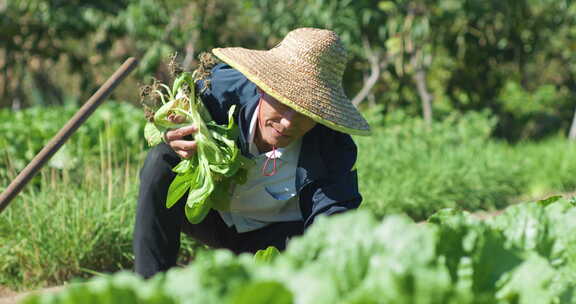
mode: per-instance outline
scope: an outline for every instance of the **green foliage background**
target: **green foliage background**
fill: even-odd
[[[363,102],[365,107],[383,104],[382,113],[390,113],[400,109],[412,115],[421,116],[427,102],[431,103],[431,118],[440,118],[453,112],[489,110],[499,118],[494,134],[507,139],[514,140],[566,133],[572,118],[576,86],[574,62],[576,51],[576,4],[569,0],[463,0],[387,0],[383,1],[321,0],[292,0],[282,1],[260,0],[235,1],[229,0],[201,0],[193,1],[171,0],[154,1],[150,0],[94,1],[15,0],[0,2],[0,106],[18,109],[32,105],[59,104],[84,100],[126,57],[135,56],[141,60],[137,73],[113,94],[117,99],[135,102],[138,96],[135,86],[153,76],[166,81],[167,69],[161,61],[174,51],[179,53],[178,61],[188,70],[194,66],[198,54],[216,47],[231,46],[264,49],[274,46],[290,30],[297,27],[310,26],[333,29],[342,37],[351,54],[344,82],[349,96],[354,97],[373,75],[376,79]]]

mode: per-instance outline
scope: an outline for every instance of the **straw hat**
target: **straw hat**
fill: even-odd
[[[272,97],[289,106],[295,110],[332,129],[353,135],[370,135],[370,126],[347,97],[342,87],[342,78],[347,60],[347,53],[337,34],[332,31],[312,28],[301,28],[292,31],[275,47],[269,50],[252,50],[238,47],[218,48],[211,50],[214,54],[223,61],[236,69]]]

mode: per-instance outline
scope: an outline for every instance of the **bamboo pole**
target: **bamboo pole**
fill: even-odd
[[[75,114],[15,178],[0,196],[0,214],[6,208],[11,201],[24,187],[69,138],[88,118],[96,109],[109,95],[117,86],[137,65],[137,60],[134,58],[128,58],[122,65],[88,100]]]

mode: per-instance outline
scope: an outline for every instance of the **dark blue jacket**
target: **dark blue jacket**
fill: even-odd
[[[296,175],[296,188],[299,194],[299,201],[305,227],[309,226],[317,215],[322,214],[328,215],[342,212],[356,208],[360,205],[362,198],[358,189],[357,173],[354,166],[357,158],[357,148],[350,135],[330,129],[320,124],[316,124],[314,128],[304,135]],[[248,136],[250,122],[260,98],[255,85],[242,74],[228,65],[218,64],[212,69],[209,88],[205,88],[202,81],[198,84],[202,89],[202,99],[215,121],[220,124],[227,123],[227,117],[228,109],[233,105],[237,105],[236,120],[241,131],[238,145],[244,155],[248,157]]]

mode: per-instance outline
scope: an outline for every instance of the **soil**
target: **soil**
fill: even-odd
[[[42,292],[40,293],[49,292],[54,292],[62,289],[65,286],[57,286],[43,289],[35,291],[22,292],[18,293],[4,286],[0,285],[0,304],[15,304],[24,299],[28,295],[34,292]]]
[[[17,301],[16,297],[18,293],[4,286],[0,285],[0,304],[8,304],[17,303]]]
[[[4,297],[12,296],[17,293],[8,288],[4,286],[0,285],[0,299]]]

